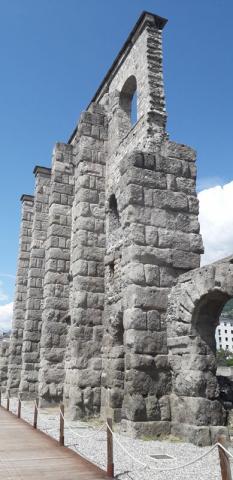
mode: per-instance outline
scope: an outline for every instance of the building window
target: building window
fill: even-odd
[[[224,324],[225,327],[227,325],[225,321]]]
[[[221,337],[219,337],[219,341],[221,342]]]
[[[229,345],[226,345],[226,349],[230,348],[229,347]]]
[[[222,348],[222,344],[220,344],[220,350]]]
[[[225,333],[227,333],[227,330],[225,330]]]
[[[227,338],[226,336],[225,341],[228,341],[228,337]]]

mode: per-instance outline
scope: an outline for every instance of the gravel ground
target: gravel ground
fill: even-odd
[[[216,449],[201,460],[187,467],[171,471],[160,471],[156,469],[162,468],[167,469],[182,465],[191,461],[202,455],[210,449],[210,447],[197,447],[188,443],[152,440],[143,441],[145,440],[134,439],[115,433],[114,452],[115,477],[123,480],[220,480],[221,478],[219,463],[218,452]],[[75,450],[102,468],[106,470],[106,428],[98,422],[67,421],[65,423],[65,445]],[[59,431],[59,408],[39,409],[38,424],[38,428],[52,436],[53,438],[58,439]],[[23,418],[31,424],[33,421],[33,416],[34,404],[31,402],[22,402],[22,406],[21,413]],[[153,454],[167,454],[173,458],[164,460],[154,460],[149,456]],[[148,465],[148,467],[143,466],[132,460],[118,443],[119,441],[129,453],[138,460]],[[15,414],[17,410],[17,400],[11,399],[10,410]],[[233,455],[233,446],[228,449]],[[7,401],[2,401],[4,407]],[[233,459],[231,463],[233,474]]]

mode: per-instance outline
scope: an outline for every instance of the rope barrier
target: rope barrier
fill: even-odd
[[[105,422],[99,429],[87,435],[81,435],[73,430],[70,426],[67,426],[68,430],[69,430],[76,436],[80,438],[89,438],[93,437],[99,433],[106,425]],[[67,423],[63,414],[60,408],[60,414],[62,417],[65,423]]]
[[[110,432],[114,439],[116,443],[124,452],[131,460],[145,468],[154,471],[168,472],[180,469],[186,468],[195,463],[200,461],[207,456],[212,452],[218,447],[222,449],[232,460],[233,456],[221,443],[217,442],[207,451],[198,457],[186,463],[172,467],[167,468],[159,467],[154,467],[140,460],[130,453],[127,448],[123,445],[111,428],[107,422],[103,423],[99,429],[94,431],[87,435],[82,435],[75,431],[68,425],[66,428],[74,435],[82,439],[90,438],[95,436],[106,427]],[[67,422],[60,407],[59,412],[65,424]],[[49,428],[43,427],[48,432],[58,430],[58,427],[47,429]],[[35,400],[34,404],[39,415],[41,408],[39,408]],[[31,416],[33,413],[33,411],[26,409],[26,410]],[[4,460],[0,459],[0,461],[4,466]],[[7,401],[7,397],[2,397],[2,399]],[[22,401],[22,405],[25,412],[25,407]]]
[[[47,428],[46,426],[42,425],[41,428],[42,428],[47,432],[58,431],[59,429],[59,427]],[[39,411],[43,410],[37,405],[36,399],[34,402],[34,405],[38,413],[38,417],[39,416],[41,412]],[[43,422],[43,419],[41,419],[39,420]]]
[[[146,463],[141,461],[132,455],[122,444],[117,438],[115,434],[109,426],[107,423],[107,427],[113,436],[116,442],[125,453],[134,461],[144,467],[149,469],[153,471],[160,471],[167,472],[180,469],[185,468],[201,460],[212,452],[215,448],[219,447],[223,449],[232,459],[233,455],[227,450],[219,443],[214,444],[207,452],[205,452],[199,457],[185,464],[169,468],[160,468],[153,467]]]

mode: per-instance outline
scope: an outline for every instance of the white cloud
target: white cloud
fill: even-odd
[[[13,302],[3,305],[0,306],[0,329],[5,330],[6,330],[10,329],[12,324],[13,308]]]
[[[216,176],[211,176],[213,177],[207,176],[209,177],[202,177],[197,179],[197,191],[200,192],[204,190],[213,188],[213,187],[221,185],[221,187],[224,183],[224,179],[220,177]]]
[[[202,258],[202,265],[209,263],[233,254],[233,181],[222,186],[217,186],[201,191],[198,195],[200,203],[200,213],[199,217],[205,252]]]

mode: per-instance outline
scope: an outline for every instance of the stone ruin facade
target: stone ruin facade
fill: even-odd
[[[220,397],[216,369],[214,331],[223,305],[233,294],[233,267],[231,258],[200,269],[200,254],[204,252],[198,219],[199,208],[196,192],[196,154],[192,148],[170,140],[166,130],[166,118],[162,64],[162,32],[167,20],[144,11],[97,91],[86,111],[82,113],[79,121],[67,144],[57,143],[54,148],[51,168],[35,166],[35,196],[23,195],[19,255],[12,332],[9,348],[2,352],[2,385],[8,393],[27,399],[39,397],[41,406],[63,402],[72,418],[111,415],[124,431],[134,435],[156,435],[172,433],[200,445],[212,443],[217,431],[226,431],[227,411]],[[137,95],[137,121],[132,125],[132,100]]]

